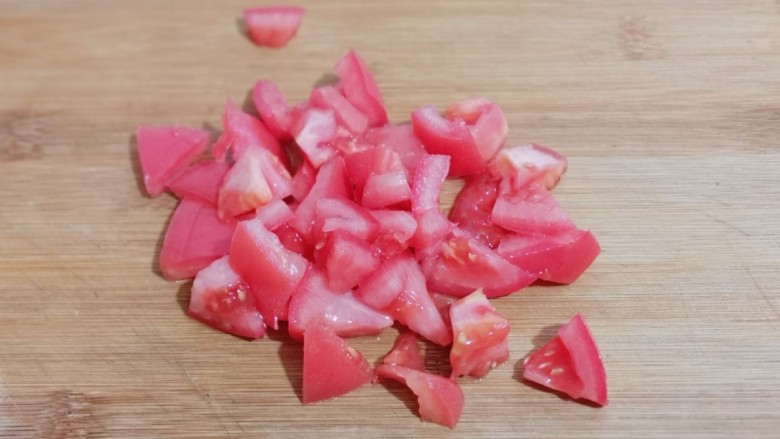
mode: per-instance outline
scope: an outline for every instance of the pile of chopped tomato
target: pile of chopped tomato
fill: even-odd
[[[307,100],[291,106],[275,84],[260,80],[251,91],[257,114],[244,112],[229,100],[222,116],[222,133],[211,147],[207,131],[179,126],[140,126],[137,131],[137,147],[147,193],[154,197],[168,190],[180,199],[164,238],[160,259],[161,272],[168,280],[194,279],[187,314],[216,329],[246,339],[262,338],[267,331],[286,331],[303,346],[303,403],[311,403],[341,395],[380,378],[404,383],[418,397],[422,419],[454,428],[465,404],[458,380],[465,376],[480,378],[510,358],[507,340],[511,324],[490,304],[492,299],[513,294],[538,280],[564,284],[574,282],[600,253],[599,245],[589,231],[577,228],[550,193],[568,166],[562,154],[536,144],[505,148],[508,128],[501,106],[483,97],[456,102],[442,112],[428,105],[411,112],[410,123],[390,124],[378,86],[363,60],[352,50],[336,63],[337,83],[314,88]],[[579,314],[551,342],[527,358],[524,378],[599,405],[607,403],[605,375],[598,350]],[[347,342],[349,337],[378,334],[395,323],[403,328],[392,350],[376,368]],[[419,346],[420,339],[449,348],[451,374],[447,377],[426,369]],[[460,178],[465,182],[448,214],[440,205],[440,191],[447,178]],[[251,30],[251,38],[277,44],[295,32]],[[296,22],[298,9],[272,10]],[[256,24],[267,15],[248,11],[247,19]]]

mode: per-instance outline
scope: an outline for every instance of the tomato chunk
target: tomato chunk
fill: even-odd
[[[462,120],[468,125],[477,148],[482,158],[486,162],[490,161],[500,150],[506,141],[508,130],[507,123],[503,111],[499,105],[484,98],[478,97],[455,103],[445,110],[444,117],[450,120]]]
[[[268,129],[275,137],[281,141],[289,140],[292,137],[290,133],[292,122],[291,110],[287,101],[280,89],[273,83],[269,81],[258,81],[252,89],[252,99],[262,121]]]
[[[212,149],[212,154],[217,161],[225,161],[228,150],[232,151],[232,158],[238,160],[245,150],[251,146],[259,146],[267,150],[277,157],[281,159],[281,147],[277,139],[273,136],[259,119],[240,110],[232,101],[228,100],[222,117],[223,131]]]
[[[223,222],[218,218],[216,208],[212,205],[196,198],[185,197],[178,205],[168,226],[161,251],[159,261],[161,271],[167,280],[176,280],[190,278],[213,261],[228,253],[231,237],[236,226],[234,222]]]
[[[219,192],[218,204],[220,218],[229,219],[253,210],[269,202],[274,197],[283,198],[289,195],[291,191],[291,177],[275,156],[261,148],[253,146],[247,149],[232,168],[226,174]]]
[[[379,224],[368,210],[347,199],[339,198],[324,198],[317,201],[315,213],[315,221],[312,230],[315,241],[320,242],[330,233],[337,231],[348,233],[362,240],[370,242],[374,240],[379,230]]]
[[[376,372],[378,376],[395,380],[408,386],[418,398],[420,416],[423,420],[454,428],[459,421],[465,400],[464,396],[460,387],[455,381],[435,374],[397,365],[384,364],[377,367]]]
[[[506,361],[509,357],[507,338],[510,328],[509,321],[496,311],[483,292],[479,290],[453,303],[449,310],[453,333],[453,344],[450,353],[450,359],[453,377],[468,375],[477,378],[484,376],[493,368]]]
[[[377,334],[386,328],[392,325],[393,320],[388,316],[377,311],[358,300],[349,289],[345,292],[329,288],[325,274],[315,267],[310,267],[303,279],[296,289],[292,296],[289,309],[289,322],[288,329],[291,336],[296,339],[301,340],[305,335],[306,330],[312,325],[325,325],[333,329],[337,335],[345,337]]]
[[[363,61],[355,51],[351,50],[337,63],[335,69],[340,79],[340,85],[346,97],[355,107],[366,115],[369,127],[384,126],[388,121],[387,113],[378,87],[371,73],[365,65]]]
[[[278,321],[287,319],[288,305],[291,295],[302,279],[309,264],[304,257],[284,247],[277,236],[271,232],[258,220],[241,221],[237,226],[230,245],[229,261],[234,270],[248,283],[256,297],[258,307],[267,325],[278,330]]]
[[[311,93],[310,99],[313,104],[320,108],[333,110],[336,119],[339,125],[350,132],[353,135],[361,135],[368,129],[368,118],[342,95],[336,88],[331,85],[327,85],[321,87],[315,88]]]
[[[414,133],[422,142],[427,152],[431,154],[439,154],[451,156],[449,176],[454,177],[459,177],[478,173],[486,168],[485,161],[482,157],[479,150],[474,142],[473,136],[467,124],[461,119],[451,121],[443,118],[434,107],[428,106],[416,110],[412,113],[411,120]]]
[[[577,314],[567,323],[558,330],[558,336],[545,345],[529,355],[524,362],[523,378],[564,393],[575,399],[585,399],[600,405],[607,405],[607,396],[606,375],[599,352],[590,332],[581,315]]]
[[[594,261],[600,253],[600,246],[591,232],[586,230],[571,229],[560,234],[539,236],[526,236],[514,234],[504,235],[496,251],[511,263],[537,275],[540,279],[561,284],[568,284],[574,282]]]
[[[351,193],[345,172],[344,163],[338,155],[322,166],[316,176],[314,184],[304,199],[302,200],[295,213],[295,218],[289,223],[293,228],[300,233],[303,238],[310,242],[312,241],[312,231],[314,223],[316,219],[316,210],[318,201],[325,198],[338,198],[347,199],[351,198]]]
[[[534,144],[502,149],[490,166],[492,172],[505,178],[510,178],[514,180],[513,185],[517,187],[523,186],[532,182],[537,182],[549,190],[556,186],[563,174],[567,168],[567,160],[563,155],[551,149]]]
[[[538,184],[532,184],[519,189],[501,193],[497,199],[491,214],[491,218],[494,224],[506,229],[523,234],[554,234],[574,228],[574,225],[566,213],[549,192]]]
[[[255,219],[259,220],[269,231],[275,231],[289,222],[294,216],[293,210],[282,200],[277,197],[266,204],[256,209]]]
[[[360,352],[352,348],[329,327],[322,325],[312,325],[305,333],[303,344],[303,388],[302,403],[307,404],[343,395],[372,381],[374,374],[373,369]]]
[[[210,161],[207,162],[195,164],[184,171],[169,184],[169,188],[179,199],[189,196],[197,197],[212,204],[216,205],[221,184],[224,177],[230,168],[228,164],[222,162]]]
[[[247,28],[247,34],[253,43],[259,46],[266,46],[274,48],[279,48],[284,46],[294,37],[297,32],[303,17],[305,11],[303,7],[288,5],[281,6],[268,6],[245,9],[243,13],[244,18],[244,22]]]
[[[468,233],[482,243],[494,249],[499,245],[502,237],[508,231],[498,226],[494,225],[491,219],[491,213],[498,197],[499,180],[487,171],[470,177],[458,194],[449,212],[449,220],[456,224],[459,228]]]
[[[347,232],[338,230],[329,234],[321,249],[314,255],[320,266],[324,266],[327,274],[329,286],[336,291],[346,291],[355,287],[367,277],[378,269],[380,265],[380,259],[372,250],[368,243]]]
[[[148,195],[155,197],[160,195],[171,181],[198,156],[204,152],[209,143],[209,132],[202,130],[179,126],[139,126],[136,131],[136,144],[143,177],[143,181]]]
[[[403,166],[408,170],[409,175],[413,175],[418,164],[427,153],[419,139],[415,136],[411,124],[395,125],[390,124],[373,128],[367,131],[364,136],[364,140],[368,143],[378,148],[385,147],[390,148],[397,153]]]
[[[420,349],[416,335],[410,331],[404,331],[399,333],[390,352],[383,357],[383,364],[396,365],[422,371],[425,370],[425,360]]]
[[[224,256],[198,272],[193,283],[187,311],[188,315],[218,330],[241,337],[252,339],[261,338],[265,333],[265,327],[262,317],[257,309],[255,299],[249,287],[229,265],[228,257]]]
[[[294,120],[292,130],[296,142],[303,152],[311,165],[316,169],[337,154],[337,150],[332,146],[331,141],[337,136],[337,125],[334,111],[328,108],[324,109],[310,107],[303,111],[298,118]]]

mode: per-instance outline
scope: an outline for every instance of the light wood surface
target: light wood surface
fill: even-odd
[[[780,2],[769,0],[695,1],[361,1],[305,2],[308,10],[298,37],[284,50],[257,49],[240,34],[237,20],[249,1],[55,0],[0,0],[0,436],[7,437],[340,437],[778,437],[780,417]],[[499,101],[508,116],[511,144],[535,141],[558,149],[570,159],[570,170],[555,194],[579,226],[592,228],[604,248],[598,260],[576,284],[562,287],[533,287],[495,303],[511,321],[511,359],[480,382],[462,381],[467,403],[456,431],[418,421],[413,398],[400,387],[367,387],[339,399],[310,406],[300,405],[301,349],[282,334],[251,343],[218,333],[184,316],[188,285],[163,281],[155,267],[162,232],[175,203],[170,196],[148,200],[138,189],[131,134],[139,123],[172,123],[217,127],[226,97],[242,102],[253,82],[262,78],[276,81],[291,100],[301,100],[350,47],[358,50],[375,73],[393,121],[404,121],[415,106],[431,103],[442,105],[477,94]],[[515,364],[576,312],[583,312],[600,346],[608,375],[610,405],[601,409],[580,405],[518,382]],[[374,360],[388,348],[395,334],[390,330],[378,338],[354,342]]]

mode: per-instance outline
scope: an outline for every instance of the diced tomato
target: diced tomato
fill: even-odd
[[[395,380],[408,386],[418,398],[420,416],[423,420],[454,428],[458,422],[465,402],[464,395],[458,384],[453,380],[434,374],[401,366],[384,364],[377,367],[376,372],[378,376]]]
[[[425,258],[421,261],[422,269],[426,276],[428,288],[433,291],[459,297],[466,296],[477,289],[482,288],[486,296],[491,298],[507,295],[529,285],[536,279],[535,275],[511,264],[494,251],[456,227],[449,238],[442,243],[438,253],[434,256]]]
[[[410,175],[414,175],[417,165],[427,153],[419,139],[415,136],[411,124],[404,124],[402,125],[387,125],[374,128],[367,131],[364,136],[364,140],[370,144],[379,148],[384,147],[390,148],[398,154],[401,162],[408,171]]]
[[[224,161],[229,149],[234,160],[238,160],[247,148],[251,146],[259,146],[267,150],[277,157],[281,159],[281,147],[277,139],[273,136],[259,119],[240,110],[232,101],[228,99],[222,118],[223,131],[212,149],[212,154],[217,161]]]
[[[287,224],[294,216],[293,210],[284,201],[279,198],[275,198],[264,205],[257,208],[255,218],[261,222],[269,231],[275,231],[279,228]]]
[[[413,111],[411,118],[414,133],[420,140],[428,153],[447,155],[451,157],[449,176],[458,177],[479,173],[486,168],[485,161],[480,154],[468,125],[462,120],[449,121],[441,116],[434,106],[426,106]]]
[[[303,7],[288,5],[281,5],[277,6],[267,6],[251,8],[244,10],[243,15],[249,38],[258,46],[266,46],[275,48],[279,48],[284,46],[294,37],[298,30],[305,11]]]
[[[389,257],[402,252],[409,247],[410,241],[414,235],[417,227],[417,222],[412,215],[408,212],[400,210],[373,210],[369,212],[377,221],[379,225],[379,233],[373,244],[383,258]]]
[[[381,174],[371,174],[366,181],[361,200],[364,207],[376,209],[397,205],[411,199],[412,193],[404,170],[387,171]]]
[[[287,319],[288,304],[292,293],[300,282],[309,264],[304,257],[284,247],[277,236],[271,232],[258,220],[241,221],[233,234],[230,250],[230,263],[233,268],[249,285],[256,297],[258,307],[267,325],[278,330],[278,322]]]
[[[250,339],[261,338],[265,333],[265,326],[261,315],[257,310],[254,296],[249,287],[232,269],[228,262],[228,257],[224,256],[198,272],[193,283],[187,312],[189,316],[201,321],[214,328],[227,333]]]
[[[341,292],[349,290],[355,287],[367,277],[378,269],[380,265],[380,259],[372,250],[368,243],[343,230],[336,230],[329,234],[321,249],[315,253],[315,258],[326,270],[330,288]]]
[[[600,252],[600,247],[591,231],[572,229],[561,234],[529,237],[515,234],[510,234],[503,237],[496,251],[511,263],[538,275],[539,279],[555,283],[566,284],[574,282],[593,262]]]
[[[421,160],[414,176],[413,190],[412,209],[413,213],[421,213],[430,209],[439,209],[440,192],[448,173],[450,161],[450,157],[445,155],[426,155]]]
[[[383,262],[379,269],[360,283],[357,293],[365,303],[392,316],[396,320],[405,325],[418,334],[439,345],[446,346],[452,341],[452,334],[439,313],[425,285],[425,278],[413,256],[409,253],[402,253]]]
[[[225,223],[218,218],[216,208],[212,205],[196,198],[185,197],[178,205],[168,226],[163,243],[159,260],[161,272],[168,280],[176,280],[190,278],[213,261],[227,254],[235,226],[235,222]]]
[[[493,224],[491,218],[491,213],[498,197],[499,180],[488,172],[484,172],[470,177],[458,194],[449,212],[449,220],[457,224],[460,229],[468,233],[482,243],[494,249],[499,245],[501,238],[507,231]]]
[[[521,187],[532,182],[537,182],[549,190],[556,186],[563,174],[567,168],[567,160],[563,155],[549,148],[534,144],[502,149],[490,165],[491,173],[514,180],[512,184],[516,187]]]
[[[315,242],[322,241],[328,233],[339,231],[351,234],[364,241],[371,242],[376,238],[379,230],[379,224],[368,210],[347,199],[341,198],[324,198],[317,201],[315,213],[315,221],[312,230],[312,235]]]
[[[420,349],[416,335],[410,331],[401,331],[398,335],[391,350],[383,359],[383,364],[395,365],[423,371],[425,370],[425,360]]]
[[[367,116],[369,127],[375,127],[387,124],[388,120],[387,113],[378,87],[371,73],[356,52],[351,49],[336,65],[335,70],[340,79],[340,85],[346,98],[359,110]]]
[[[291,139],[290,129],[291,131],[292,119],[289,104],[281,91],[275,84],[269,81],[258,81],[252,89],[252,99],[262,121],[270,132],[281,141],[286,141]]]
[[[209,142],[209,135],[208,131],[180,126],[139,126],[136,131],[136,144],[145,187],[148,194],[153,197],[158,196],[163,193],[168,184],[198,156],[204,152]]]
[[[324,325],[312,325],[306,331],[303,344],[303,380],[302,403],[307,404],[343,395],[372,381],[374,374],[373,369],[360,352],[351,347],[330,328]]]
[[[275,196],[281,198],[286,197],[291,192],[291,177],[275,156],[260,147],[249,147],[225,176],[219,192],[218,204],[219,208],[219,217],[225,219],[232,218],[255,209],[270,201]]]
[[[529,355],[524,362],[523,378],[564,393],[575,399],[583,398],[599,405],[607,405],[607,396],[606,375],[599,352],[590,332],[581,315],[577,314],[567,323],[558,330],[558,336],[545,345]]]
[[[315,267],[310,267],[303,279],[293,294],[290,302],[288,330],[291,336],[298,340],[302,340],[307,329],[312,325],[326,325],[333,329],[339,336],[346,337],[377,334],[385,328],[391,326],[393,322],[390,317],[377,311],[358,300],[349,290],[336,290],[329,287],[325,274]]]
[[[302,256],[308,260],[313,260],[314,247],[302,237],[302,235],[288,224],[286,224],[273,231],[278,236],[280,241],[285,248]]]
[[[316,169],[337,153],[336,149],[329,143],[337,136],[337,125],[334,111],[330,109],[322,109],[314,107],[310,107],[303,111],[298,118],[294,119],[292,129],[292,133],[297,144],[305,154],[310,164]]]
[[[441,314],[446,325],[451,327],[450,310],[450,306],[459,299],[445,294],[435,293],[437,292],[431,292],[431,297],[440,314]]]
[[[196,164],[188,168],[168,184],[170,190],[180,199],[186,196],[197,197],[212,204],[216,205],[221,184],[224,177],[230,168],[228,164],[223,162],[210,161]]]
[[[494,224],[503,228],[522,234],[556,234],[576,227],[565,212],[549,192],[540,185],[533,184],[517,189],[508,189],[500,188],[500,193],[492,210],[491,219]]]
[[[453,303],[450,307],[450,316],[453,332],[453,344],[450,353],[450,362],[452,366],[452,377],[468,375],[477,378],[484,376],[493,368],[506,361],[509,357],[507,338],[510,330],[510,325],[506,318],[499,314],[481,291],[477,291]]]
[[[336,156],[322,166],[316,176],[315,182],[308,194],[301,202],[295,213],[295,217],[290,223],[292,227],[300,233],[303,238],[312,243],[312,230],[316,217],[316,209],[318,201],[324,198],[334,198],[351,199],[351,193],[345,172],[344,163],[340,157]]]
[[[291,194],[297,201],[302,201],[308,194],[314,184],[317,172],[308,161],[304,160],[297,169],[292,179]]]
[[[346,169],[346,173],[349,179],[350,184],[355,195],[355,200],[361,202],[363,197],[363,193],[366,182],[371,175],[373,171],[375,163],[375,159],[379,151],[375,148],[369,148],[351,152],[344,155],[344,161]]]
[[[368,129],[368,121],[367,117],[343,96],[336,88],[331,85],[326,85],[314,89],[311,93],[310,99],[313,104],[320,108],[333,110],[336,119],[339,125],[347,130],[353,135],[361,135]]]
[[[445,110],[444,117],[450,120],[463,120],[469,127],[476,146],[483,160],[487,163],[497,154],[504,144],[507,138],[508,128],[504,114],[500,106],[484,98],[473,98],[453,104]]]
[[[438,208],[424,211],[415,215],[417,223],[417,228],[412,242],[412,246],[420,250],[433,249],[434,253],[436,247],[450,234],[454,226],[443,214]]]

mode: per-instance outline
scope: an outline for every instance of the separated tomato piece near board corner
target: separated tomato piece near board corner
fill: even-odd
[[[264,6],[245,9],[243,13],[244,21],[247,29],[247,33],[252,42],[259,46],[265,46],[275,48],[279,48],[284,46],[296,35],[305,11],[303,7],[291,5],[279,5],[277,6]]]
[[[556,337],[545,345],[530,354],[524,361],[523,378],[541,385],[564,393],[575,399],[585,399],[602,406],[608,404],[607,394],[606,375],[598,349],[588,328],[580,314],[576,314],[571,320],[560,328]]]
[[[255,299],[248,285],[230,267],[227,256],[224,256],[198,272],[193,283],[187,311],[188,315],[218,330],[244,338],[253,339],[263,337],[266,331],[262,317],[257,309]]]
[[[452,377],[468,375],[478,379],[487,374],[490,370],[506,361],[509,357],[508,343],[507,339],[510,329],[510,325],[506,318],[499,314],[482,292],[478,290],[473,293],[451,304],[449,310],[453,333],[453,344],[450,353],[450,361],[452,368]]]
[[[424,420],[453,428],[457,425],[464,407],[465,399],[461,388],[454,380],[427,372],[397,365],[384,364],[376,367],[376,372],[379,377],[392,379],[406,385],[418,397],[419,411],[420,417]]]
[[[204,130],[180,126],[156,126],[144,125],[138,127],[136,131],[136,146],[145,188],[149,196],[154,197],[161,195],[169,183],[197,157],[204,152],[208,145],[210,136],[208,132]]]
[[[209,203],[193,197],[184,197],[176,208],[166,231],[159,259],[160,269],[166,279],[175,280],[191,278],[212,262],[228,253],[230,242],[236,226],[235,222],[224,222],[219,219],[215,207]]]
[[[302,402],[308,404],[340,396],[371,382],[374,376],[374,370],[361,353],[350,346],[329,327],[315,324],[308,328],[305,334],[303,342],[303,379]]]

